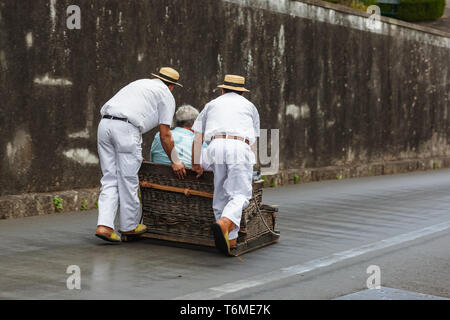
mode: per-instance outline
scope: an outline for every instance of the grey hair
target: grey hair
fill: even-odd
[[[177,126],[192,126],[196,119],[199,114],[199,112],[197,109],[190,105],[181,105],[183,106],[179,107],[175,114],[176,127]]]

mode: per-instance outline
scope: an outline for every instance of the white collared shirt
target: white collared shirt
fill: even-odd
[[[159,79],[142,79],[132,82],[123,88],[107,102],[104,105],[101,110],[101,115],[108,115],[123,118],[127,118],[129,122],[138,127],[142,134],[161,124],[165,124],[171,126],[175,110],[175,100],[170,90],[166,84]]]
[[[192,128],[195,132],[203,133],[206,142],[210,142],[212,136],[225,134],[249,139],[251,146],[260,135],[260,123],[259,114],[255,106],[248,100],[244,96],[231,92],[220,96],[206,104],[204,108],[197,118]]]

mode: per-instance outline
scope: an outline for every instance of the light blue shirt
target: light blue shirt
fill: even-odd
[[[174,141],[174,145],[177,152],[180,160],[184,163],[187,168],[191,168],[192,160],[192,146],[194,138],[194,133],[187,129],[179,127],[174,128],[176,129],[170,130]],[[155,136],[152,144],[150,154],[150,158],[151,162],[166,164],[170,165],[171,161],[165,152],[162,146],[159,131]]]

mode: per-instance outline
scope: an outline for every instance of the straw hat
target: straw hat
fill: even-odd
[[[173,68],[167,67],[162,67],[159,72],[159,74],[153,74],[151,75],[162,80],[166,82],[170,83],[183,87],[182,85],[178,83],[179,77],[179,73],[175,70]]]
[[[226,75],[224,80],[224,84],[217,87],[227,89],[245,92],[250,92],[244,87],[245,83],[245,78],[241,76],[235,75]]]

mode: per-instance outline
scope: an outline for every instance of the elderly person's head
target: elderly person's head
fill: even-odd
[[[179,127],[186,127],[191,128],[193,125],[196,119],[199,114],[199,111],[195,108],[189,105],[184,105],[179,108],[178,109],[175,114],[175,118],[176,126]]]

